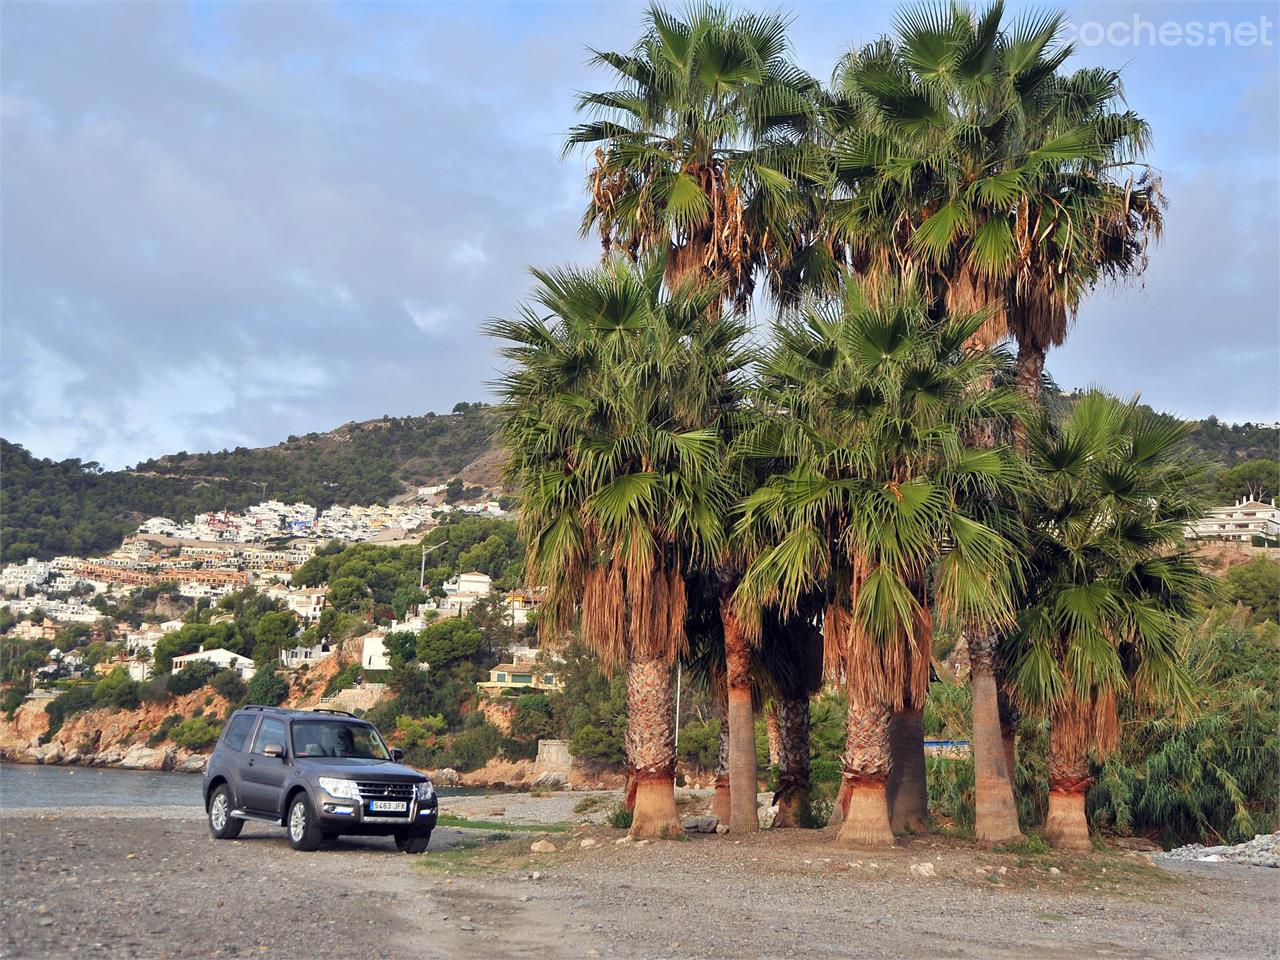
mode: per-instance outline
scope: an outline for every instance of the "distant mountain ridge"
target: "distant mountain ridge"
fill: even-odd
[[[160,515],[180,519],[211,510],[237,510],[267,498],[310,503],[318,507],[384,502],[418,485],[443,482],[456,476],[490,487],[497,484],[499,457],[492,441],[497,424],[496,409],[484,404],[460,403],[453,414],[393,417],[344,424],[327,432],[293,436],[274,446],[192,454],[184,451],[145,461],[130,469],[107,471],[74,458],[58,462],[36,458],[21,446],[0,439],[0,544],[4,562],[65,554],[88,555],[111,550],[146,517]]]
[[[441,482],[456,476],[491,489],[498,484],[502,457],[493,440],[498,424],[498,410],[490,405],[459,403],[453,413],[353,421],[326,432],[292,436],[275,446],[193,454],[184,451],[145,461],[128,470],[105,471],[76,459],[56,461],[36,458],[19,445],[0,439],[0,545],[4,562],[65,554],[90,555],[109,551],[147,517],[161,515],[180,520],[208,510],[237,510],[266,498],[306,502],[321,508],[331,505],[384,502],[418,485]],[[1201,422],[1187,443],[1191,460],[1202,467],[1231,466],[1251,459],[1275,459],[1280,451],[1280,433],[1274,426],[1225,424],[1212,417]],[[1059,395],[1059,402],[1070,402],[1071,395]]]

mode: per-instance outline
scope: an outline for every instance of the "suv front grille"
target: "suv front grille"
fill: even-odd
[[[414,797],[415,788],[413,783],[409,783],[374,781],[358,781],[357,783],[362,801],[379,800],[410,800]]]

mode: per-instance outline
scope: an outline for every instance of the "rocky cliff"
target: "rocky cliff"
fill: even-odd
[[[199,771],[204,767],[207,752],[179,747],[167,738],[148,746],[151,736],[171,714],[185,720],[198,714],[221,720],[227,715],[228,702],[208,687],[158,703],[145,703],[135,709],[98,708],[71,716],[47,742],[42,743],[49,728],[49,717],[44,709],[49,700],[28,701],[20,706],[11,722],[0,717],[0,758],[11,762],[124,767],[134,769]],[[341,643],[335,654],[319,663],[287,675],[292,688],[283,706],[305,710],[318,705],[328,682],[345,667],[358,660],[362,646],[360,637]]]

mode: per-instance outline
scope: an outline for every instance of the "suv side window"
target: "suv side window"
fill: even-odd
[[[242,751],[256,718],[248,714],[240,714],[232,719],[226,730],[223,739],[224,744],[233,750]]]
[[[261,754],[266,744],[275,743],[284,746],[286,742],[286,736],[285,725],[280,719],[264,718],[253,741],[252,753]]]

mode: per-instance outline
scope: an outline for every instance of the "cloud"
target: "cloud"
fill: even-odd
[[[262,444],[354,419],[441,410],[482,395],[498,361],[477,327],[492,316],[510,315],[530,287],[527,266],[592,260],[599,249],[578,237],[586,160],[558,153],[575,93],[608,82],[586,66],[585,46],[626,49],[640,23],[640,4],[179,5],[178,4],[10,5],[0,39],[0,243],[0,433],[43,455],[92,457],[115,467],[172,450]],[[1169,235],[1141,289],[1101,293],[1087,303],[1072,341],[1049,362],[1065,386],[1098,379],[1186,412],[1275,418],[1276,232],[1267,215],[1276,202],[1275,64],[1127,50],[1130,102],[1156,125],[1172,198]],[[793,31],[800,60],[821,77],[848,43],[872,39],[889,24],[892,5],[799,5]],[[1189,110],[1171,77],[1196,70],[1198,109]]]

